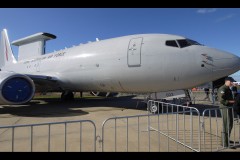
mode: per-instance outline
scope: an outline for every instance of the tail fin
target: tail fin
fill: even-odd
[[[14,56],[13,55],[13,54],[9,40],[8,36],[7,31],[6,29],[3,29],[2,33],[1,31],[1,36],[0,51],[0,68],[1,68],[6,65],[8,64],[12,64],[17,62]]]

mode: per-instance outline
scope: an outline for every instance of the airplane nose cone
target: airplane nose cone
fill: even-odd
[[[213,63],[214,67],[213,66],[213,71],[224,70],[229,70],[231,72],[235,72],[239,70],[240,70],[240,58],[238,56],[234,55],[231,54],[231,56],[229,55],[224,57],[220,57],[215,59],[213,59]]]
[[[240,70],[240,57],[237,56],[233,54],[226,52],[222,51],[218,51],[217,54],[213,54],[213,72],[216,72],[214,73],[220,75],[224,75],[224,76],[232,74]]]
[[[240,71],[240,57],[236,56],[235,56],[232,61],[233,64],[233,68],[236,68],[238,72],[239,69]]]

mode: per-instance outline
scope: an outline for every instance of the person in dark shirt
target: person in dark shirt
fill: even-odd
[[[238,92],[235,97],[235,102],[233,106],[234,106],[234,110],[239,117],[240,115],[240,95]]]
[[[230,89],[232,90],[233,97],[235,98],[236,97],[238,93],[236,84],[233,83],[233,85]]]
[[[206,96],[204,99],[204,100],[208,99],[208,101],[210,101],[209,94],[209,88],[204,88],[204,89]]]
[[[240,115],[240,94],[238,92],[236,84],[234,84],[231,88],[234,100],[235,100],[235,101],[234,105],[233,103],[234,111],[237,115]]]

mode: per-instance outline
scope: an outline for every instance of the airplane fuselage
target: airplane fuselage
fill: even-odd
[[[45,75],[57,78],[59,80],[58,87],[49,88],[49,91],[67,90],[76,91],[92,91],[146,93],[182,89],[190,88],[217,79],[235,72],[239,70],[239,57],[232,54],[200,45],[193,45],[181,48],[166,45],[166,41],[172,40],[185,39],[184,37],[172,35],[154,34],[141,34],[103,40],[89,43],[58,51],[38,57],[22,60],[14,64],[4,66],[1,70],[12,71],[23,74],[41,75]],[[41,91],[41,88],[36,89]]]

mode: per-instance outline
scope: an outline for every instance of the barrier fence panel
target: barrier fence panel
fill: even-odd
[[[32,124],[22,125],[4,126],[0,126],[0,152],[19,151],[30,152],[34,151],[35,152],[40,152],[44,151],[45,152],[74,151],[74,152],[78,151],[96,151],[96,127],[94,123],[90,120],[79,120],[77,121],[70,121],[58,122],[46,123]]]
[[[239,116],[234,112],[234,108],[233,107],[229,107],[227,108],[219,108],[205,109],[203,112],[202,118],[203,134],[203,151],[221,151],[221,150],[237,146],[239,146],[240,142],[240,133]],[[227,127],[225,128],[228,128],[231,120],[233,125],[231,132],[227,129],[227,133],[228,139],[227,144],[225,144],[224,139],[224,133],[223,120],[221,112],[225,111],[226,113],[225,115],[227,116],[226,121]]]
[[[163,117],[165,121],[166,125],[165,127],[163,126],[160,130],[155,126],[150,126],[154,129],[167,137],[169,142],[170,139],[176,143],[176,150],[178,151],[178,146],[184,147],[184,151],[187,148],[194,151],[201,151],[201,133],[200,118],[200,114],[197,108],[186,106],[173,104],[162,102],[151,100],[149,101],[148,102],[148,113],[150,113],[150,109],[153,105],[157,107],[157,115],[159,115]],[[162,116],[163,115],[165,115],[165,117]]]
[[[224,108],[212,108],[204,110],[200,120],[200,114],[197,108],[173,104],[151,100],[148,100],[148,113],[141,115],[114,117],[106,119],[103,123],[101,128],[102,136],[96,136],[96,126],[94,122],[90,120],[67,121],[61,122],[44,123],[7,126],[0,126],[0,152],[18,151],[33,152],[45,152],[72,151],[76,152],[83,151],[96,151],[97,137],[99,139],[101,151],[122,152],[128,151],[137,152],[143,151],[144,152],[181,152],[220,151],[231,147],[240,146],[240,132],[239,117],[235,112],[233,107]],[[229,125],[232,119],[233,125],[232,130],[227,130],[228,140],[226,143],[222,144],[221,140],[223,139],[224,131],[223,122],[224,122]],[[225,113],[226,121],[223,121],[222,114]],[[152,114],[153,110],[156,114]]]
[[[110,118],[104,121],[102,127],[102,151],[135,151],[133,152],[142,151],[165,151],[199,151],[201,150],[200,119],[199,111],[196,108],[171,104],[155,101],[149,100],[148,105],[155,103],[158,109],[158,114],[152,114],[129,116],[120,117],[116,117]]]

